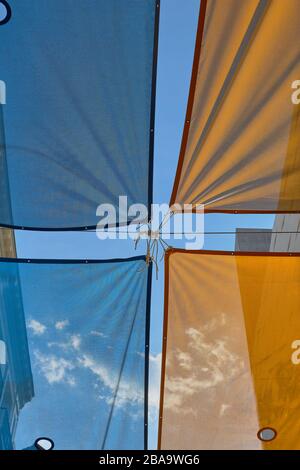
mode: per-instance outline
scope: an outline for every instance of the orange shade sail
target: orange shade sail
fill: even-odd
[[[196,449],[205,450],[228,449],[300,449],[300,254],[243,253],[171,250],[166,258],[166,289],[159,436],[159,449]],[[261,440],[265,435],[257,433],[265,428],[273,440]]]
[[[300,84],[300,0],[201,0],[199,21],[189,99],[178,167],[170,204],[192,204],[195,209],[198,204],[203,204],[206,212],[268,213],[285,212],[300,212],[300,107],[297,88]]]

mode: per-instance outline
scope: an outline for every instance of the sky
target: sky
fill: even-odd
[[[188,95],[199,7],[199,0],[161,0],[160,29],[157,85],[154,168],[154,203],[168,203],[172,188],[177,164]],[[94,233],[28,232],[16,232],[17,253],[19,257],[42,258],[57,258],[103,259],[119,257],[129,257],[145,253],[145,245],[142,241],[135,252],[132,240],[99,240]],[[159,395],[159,383],[163,314],[163,284],[164,278],[163,261],[159,265],[158,281],[153,276],[152,304],[150,362],[151,374],[150,378],[151,412],[149,435],[149,448],[156,448],[157,436],[157,420],[155,416]],[[258,228],[271,228],[274,220],[273,215],[207,214],[205,218],[205,231],[234,231],[237,227]],[[204,248],[218,250],[233,250],[235,239],[234,235],[205,235]],[[172,246],[183,246],[176,240],[171,240]]]

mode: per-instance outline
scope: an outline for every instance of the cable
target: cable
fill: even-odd
[[[264,230],[262,231],[244,231],[240,232],[234,231],[235,232],[225,231],[218,232],[216,231],[194,232],[160,232],[161,235],[226,235],[249,234],[260,234],[264,233],[277,234],[299,234],[300,236],[300,231],[273,231],[267,232]],[[100,229],[96,230],[88,230],[88,232],[95,232],[95,233],[99,231],[107,230],[107,233],[134,234],[138,235],[139,233],[138,231],[134,232],[130,231],[120,231],[103,229]]]

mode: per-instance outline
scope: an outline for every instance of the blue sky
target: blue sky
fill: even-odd
[[[160,35],[159,48],[155,145],[154,176],[154,202],[168,204],[176,169],[186,108],[199,6],[199,0],[161,0]],[[92,258],[97,259],[134,256],[145,252],[145,246],[142,242],[135,253],[132,240],[98,240],[95,233],[71,233],[17,232],[16,236],[18,256],[36,258]],[[158,398],[159,376],[159,363],[161,348],[161,336],[163,312],[163,263],[160,263],[158,282],[153,277],[151,344],[151,368],[152,372],[150,385],[151,403],[155,403]],[[234,231],[236,227],[272,228],[274,217],[270,215],[246,215],[210,214],[205,217],[205,231]],[[206,235],[204,249],[231,250],[234,246],[234,235]],[[156,448],[156,434],[157,420],[152,417],[150,432],[150,447]],[[172,241],[172,246],[178,246],[178,241]]]

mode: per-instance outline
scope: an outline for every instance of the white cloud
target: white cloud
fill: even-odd
[[[115,393],[117,389],[117,394],[114,405],[119,408],[124,407],[140,406],[142,408],[144,400],[143,392],[140,388],[139,384],[134,381],[129,381],[121,378],[120,383],[118,383],[119,377],[104,365],[94,360],[91,356],[84,355],[78,359],[79,364],[97,376],[98,380],[111,392],[104,395],[107,404],[111,405],[114,399]],[[131,412],[128,408],[127,412]]]
[[[76,385],[75,384],[75,379],[71,373],[70,375],[70,371],[74,370],[75,367],[73,363],[69,360],[52,355],[46,355],[36,350],[34,353],[35,358],[41,372],[47,380],[49,384],[62,383],[66,383],[72,386]]]
[[[55,324],[55,328],[58,330],[62,330],[67,326],[69,325],[69,321],[67,320],[63,320],[61,321],[57,321]]]
[[[79,371],[84,369],[95,375],[93,388],[97,400],[104,400],[110,407],[113,403],[116,408],[122,408],[122,410],[130,415],[133,419],[142,416],[144,409],[144,397],[143,378],[133,370],[134,377],[122,377],[119,383],[119,371],[114,371],[107,365],[87,354],[80,354],[81,340],[81,335],[75,334],[67,337],[67,342],[48,342],[48,347],[56,347],[64,357],[59,354],[43,354],[38,351],[34,352],[36,362],[39,367],[40,371],[50,384],[64,383],[72,386],[76,386],[75,374],[75,370]],[[149,398],[150,418],[152,408],[156,413],[158,409],[159,393],[160,367],[161,355],[156,356],[150,356],[150,373]]]
[[[70,344],[75,350],[79,350],[80,348],[81,343],[81,339],[80,335],[72,335],[70,339]]]
[[[195,410],[182,406],[188,398],[205,391],[209,391],[213,389],[223,382],[228,382],[244,371],[245,365],[243,360],[236,354],[231,351],[228,344],[228,338],[217,335],[210,336],[210,333],[226,323],[226,319],[223,313],[219,318],[209,322],[200,329],[189,328],[185,331],[187,338],[187,345],[184,351],[177,349],[169,356],[169,370],[177,371],[176,375],[167,376],[165,385],[167,392],[165,402],[165,407],[181,413],[195,414]],[[220,411],[220,416],[224,414],[228,408],[228,405],[224,406]]]
[[[73,387],[77,384],[76,383],[75,377],[71,376],[69,376],[66,378],[66,382],[72,387]]]
[[[108,336],[103,333],[99,331],[93,330],[89,333],[93,336],[97,336],[103,338],[108,338],[106,337]]]
[[[38,321],[33,319],[30,319],[28,323],[28,328],[32,330],[33,334],[36,335],[40,336],[44,334],[46,330],[47,329],[45,325],[44,325]]]
[[[231,405],[227,404],[222,404],[220,408],[219,416],[221,417],[224,416],[224,415],[229,408],[231,408]]]
[[[190,370],[192,369],[192,362],[191,357],[188,353],[178,350],[177,351],[177,359],[179,363],[179,364],[183,369]]]
[[[80,349],[81,343],[81,336],[78,334],[73,334],[75,335],[67,336],[67,341],[63,342],[48,342],[47,345],[50,348],[58,348],[66,352],[72,352],[74,349],[78,351]]]

